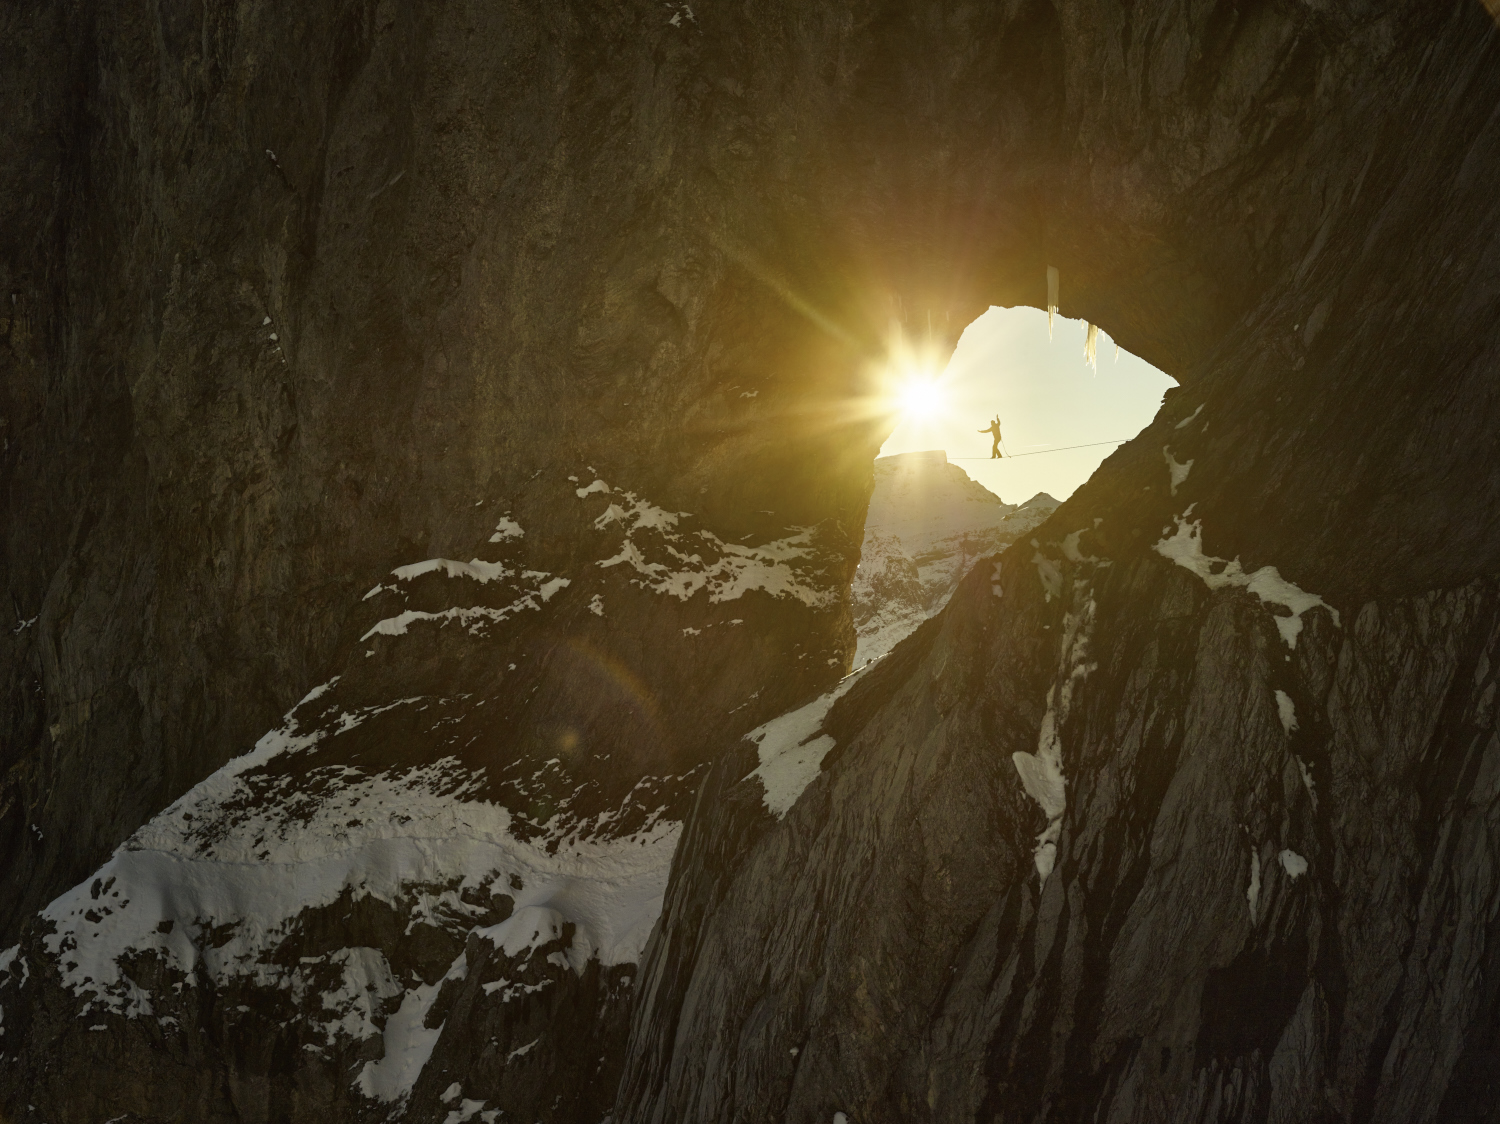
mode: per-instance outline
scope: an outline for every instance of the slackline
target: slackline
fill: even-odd
[[[1000,458],[988,457],[949,457],[948,460],[980,460],[1003,459],[1013,459],[1020,457],[1063,451],[1080,448],[1095,447],[1101,445],[1120,444],[1124,443],[1130,439],[1117,439],[1119,440],[1097,442],[1081,445],[1062,447],[1051,449],[1040,450],[1031,453],[1015,454]]]

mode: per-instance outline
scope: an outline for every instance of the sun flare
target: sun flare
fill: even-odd
[[[916,419],[931,419],[942,413],[945,403],[945,396],[942,388],[933,377],[921,373],[912,373],[896,389],[895,399],[898,409],[903,416]]]

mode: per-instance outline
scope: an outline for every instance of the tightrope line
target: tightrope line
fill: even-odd
[[[1130,439],[1117,439],[1119,440],[1104,441],[1079,445],[1040,450],[1030,453],[1008,455],[1002,458],[986,457],[949,457],[948,460],[973,460],[1014,459],[1020,457],[1043,454],[1082,448],[1094,447],[1102,445],[1116,445],[1124,443]]]

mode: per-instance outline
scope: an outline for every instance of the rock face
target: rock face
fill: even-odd
[[[1500,1036],[1497,863],[1500,346],[1500,30],[1480,3],[993,3],[672,5],[110,4],[0,7],[6,142],[0,152],[5,624],[0,630],[0,1107],[17,1120],[656,1120],[1494,1120]],[[1047,304],[1050,266],[1062,304],[1179,380],[1156,421],[1028,537],[968,571],[945,610],[857,676],[850,598],[875,454],[891,422],[873,398],[893,323],[941,352],[988,304]]]
[[[859,566],[849,591],[857,640],[855,667],[885,655],[920,624],[943,607],[960,580],[980,557],[994,554],[1044,521],[1059,504],[1043,492],[1021,505],[1009,505],[972,479],[939,450],[901,454],[877,459]]]

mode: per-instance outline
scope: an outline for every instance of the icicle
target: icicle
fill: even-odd
[[[1059,269],[1049,265],[1046,270],[1047,288],[1047,305],[1049,340],[1052,338],[1053,322],[1059,306],[1059,301],[1058,297],[1060,281]]]
[[[1097,372],[1098,326],[1092,323],[1086,323],[1086,335],[1084,351],[1085,362]]]

